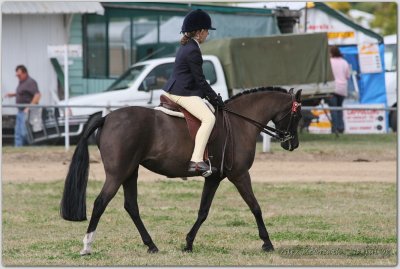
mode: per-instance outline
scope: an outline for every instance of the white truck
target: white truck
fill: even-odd
[[[281,86],[302,88],[305,97],[315,97],[322,98],[334,91],[333,80],[329,59],[327,38],[325,34],[319,33],[315,34],[274,36],[270,37],[235,39],[225,40],[230,47],[219,50],[230,50],[233,57],[242,60],[232,68],[231,59],[218,55],[218,51],[213,55],[203,54],[203,69],[206,79],[214,90],[222,96],[223,100],[241,90],[263,86]],[[33,143],[64,137],[65,113],[69,114],[70,137],[72,141],[76,141],[80,136],[86,124],[93,120],[106,114],[118,106],[137,106],[154,107],[159,105],[159,97],[163,92],[162,88],[172,73],[175,58],[169,57],[149,60],[137,63],[131,67],[114,82],[110,87],[99,93],[69,98],[68,105],[82,106],[84,107],[72,107],[66,110],[60,109],[55,111],[46,124],[47,136],[31,134]],[[243,46],[244,41],[247,45],[246,50],[251,48],[253,55],[242,56],[238,53]],[[252,57],[262,58],[264,62],[254,66]],[[269,48],[276,46],[269,54],[259,44],[264,44]],[[244,73],[243,81],[236,76],[237,71]],[[279,62],[269,61],[270,57],[278,57]],[[210,41],[207,48],[215,48],[214,43]],[[297,63],[287,62],[292,56]],[[233,40],[241,47],[231,46]],[[60,101],[58,105],[67,105],[66,101]],[[224,41],[216,40],[220,45],[224,45]],[[249,79],[246,75],[251,73],[254,77]],[[307,47],[307,53],[303,53],[298,49],[303,50]],[[90,105],[101,106],[105,108],[90,107]],[[250,45],[255,41],[256,46]],[[259,75],[255,74],[264,71]]]
[[[175,58],[169,57],[144,61],[137,63],[131,67],[123,74],[109,87],[103,92],[70,98],[67,105],[88,106],[83,108],[73,107],[66,110],[69,114],[70,128],[70,137],[78,137],[82,132],[84,127],[88,122],[105,115],[112,110],[114,110],[121,106],[135,106],[154,107],[159,105],[160,95],[164,92],[162,88],[171,74],[173,70]],[[223,69],[220,62],[216,56],[208,55],[203,55],[203,69],[206,79],[214,90],[221,95],[224,100],[228,98],[228,92]],[[64,126],[64,111],[60,108],[60,126]],[[59,102],[60,105],[65,105],[66,101],[64,100]],[[105,108],[90,107],[91,105],[102,106]]]

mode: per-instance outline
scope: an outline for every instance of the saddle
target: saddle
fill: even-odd
[[[161,94],[160,99],[160,104],[159,106],[172,111],[176,112],[180,112],[183,114],[186,121],[190,136],[192,139],[194,141],[199,128],[202,122],[185,109],[171,100],[166,96]],[[204,158],[205,160],[209,159],[208,152],[208,144],[210,144],[216,137],[216,130],[215,126],[214,126],[207,144],[204,154]]]

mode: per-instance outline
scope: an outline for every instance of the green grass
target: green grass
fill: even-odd
[[[148,254],[133,223],[123,208],[123,195],[121,189],[111,202],[99,223],[92,256],[81,257],[79,253],[88,222],[66,222],[59,217],[59,204],[64,182],[58,181],[50,183],[3,183],[2,254],[3,265],[14,266],[44,266],[59,265],[90,266],[201,265],[205,266],[268,265],[395,265],[397,261],[396,244],[396,184],[389,183],[253,183],[254,191],[262,208],[266,225],[276,249],[274,253],[263,253],[254,218],[236,190],[230,182],[223,182],[217,192],[209,217],[201,228],[195,241],[193,253],[182,253],[186,235],[195,221],[203,183],[199,181],[164,181],[139,183],[139,204],[143,220],[160,251],[156,254]],[[87,196],[89,218],[94,200],[102,186],[102,182],[89,181]],[[315,255],[285,256],[284,251],[320,251],[329,248],[334,256]],[[388,254],[381,258],[359,251],[366,248],[388,250]]]
[[[395,133],[383,134],[340,134],[338,137],[334,134],[315,134],[303,133],[299,135],[300,147],[291,154],[304,153],[314,153],[321,154],[319,153],[336,154],[344,154],[364,152],[377,155],[390,152],[395,158],[396,154],[397,135]],[[280,143],[275,142],[271,144],[271,152],[284,152],[285,150],[280,147]],[[262,143],[257,143],[257,151],[262,152]]]

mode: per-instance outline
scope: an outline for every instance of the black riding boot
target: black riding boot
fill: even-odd
[[[193,172],[200,173],[202,176],[207,177],[209,176],[214,172],[218,170],[214,167],[211,167],[211,170],[210,167],[210,166],[203,161],[201,162],[194,162],[190,161],[188,169],[188,172]]]

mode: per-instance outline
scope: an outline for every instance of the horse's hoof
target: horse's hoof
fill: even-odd
[[[262,247],[263,251],[267,252],[271,252],[274,251],[274,248],[271,242],[267,242],[269,243],[264,243]]]
[[[155,246],[151,247],[149,247],[148,251],[147,249],[147,253],[157,253],[159,251],[157,247]]]
[[[184,247],[183,251],[188,253],[192,253],[193,251],[192,247],[191,246],[188,246]]]
[[[84,249],[80,251],[80,255],[82,256],[91,255],[91,250],[87,249]]]

